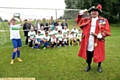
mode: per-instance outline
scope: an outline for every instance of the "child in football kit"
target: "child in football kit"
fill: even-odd
[[[68,40],[67,35],[64,34],[63,37],[63,42],[64,46],[68,45]]]
[[[47,49],[45,48],[49,47],[50,35],[49,37],[48,32],[45,32],[45,36],[43,38],[44,44],[44,48],[42,49]]]
[[[78,32],[79,32],[77,28],[76,27],[75,25],[74,28],[70,31],[75,33],[74,34],[77,36]]]
[[[31,27],[31,29],[28,33],[28,37],[29,47],[33,47],[34,42],[35,40],[36,32],[35,32],[33,27]]]
[[[70,41],[71,43],[70,38],[70,31],[67,31],[67,35],[66,38],[67,36],[68,46],[70,46]]]
[[[81,40],[81,38],[82,34],[80,30],[79,31],[77,35],[78,46],[79,44],[80,46]]]
[[[56,47],[57,40],[55,36],[55,34],[52,34],[51,38],[50,42],[51,40],[51,47],[54,48]]]
[[[35,39],[35,44],[34,48],[37,48],[39,51],[41,44],[42,46],[43,36],[41,36],[41,32],[39,31],[38,31],[36,36]]]
[[[45,33],[44,26],[42,26],[41,25],[40,30],[37,30],[41,32],[41,34],[39,35],[44,36],[45,36]]]
[[[17,52],[17,59],[20,63],[22,60],[20,58],[20,48],[22,45],[21,36],[20,38],[19,27],[20,29],[22,25],[22,21],[19,17],[20,23],[21,24],[16,24],[16,19],[15,21],[14,16],[8,23],[10,30],[10,38],[12,41],[12,45],[13,43],[14,50],[12,54],[12,57],[11,64],[14,64],[14,60]]]
[[[73,31],[72,31],[70,35],[70,43],[69,44],[73,46],[74,44],[75,42],[76,44],[76,36]]]
[[[58,47],[59,49],[62,45],[63,47],[63,36],[62,31],[59,30],[58,32],[57,39]]]
[[[52,31],[52,32],[55,36],[56,38],[58,34],[58,27],[56,25],[55,30]]]

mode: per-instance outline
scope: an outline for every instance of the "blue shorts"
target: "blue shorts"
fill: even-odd
[[[17,48],[22,46],[22,42],[21,39],[12,39],[12,43],[14,48]]]

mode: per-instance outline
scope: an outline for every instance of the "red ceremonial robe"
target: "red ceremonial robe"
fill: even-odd
[[[111,35],[110,31],[110,27],[107,19],[104,18],[99,16],[97,22],[96,20],[96,25],[95,34],[98,35],[96,34],[101,33],[103,37],[103,39],[97,39],[97,37],[93,38],[96,39],[94,41],[96,42],[93,42],[98,44],[96,45],[98,46],[94,47],[94,53],[93,58],[95,63],[96,61],[96,63],[104,61],[105,57],[105,46],[104,48],[105,44],[105,37],[110,36]],[[85,59],[87,59],[86,55],[88,42],[90,33],[91,23],[91,18],[90,17],[82,18],[82,15],[78,15],[76,19],[76,23],[77,22],[79,27],[82,29],[82,36],[80,49],[78,55],[79,56]],[[106,23],[105,23],[103,27],[101,29],[98,25],[98,20],[100,19],[104,19]]]

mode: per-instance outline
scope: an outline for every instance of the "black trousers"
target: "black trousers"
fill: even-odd
[[[59,45],[64,46],[63,42],[61,41],[59,41],[58,46],[61,46]]]
[[[28,43],[28,36],[26,36],[25,44],[27,45]]]
[[[94,53],[94,51],[87,51],[87,60],[86,61],[88,64],[89,66],[91,64]],[[99,68],[101,66],[101,62],[99,62],[98,64]]]
[[[87,58],[86,62],[90,64],[92,61],[94,51],[87,51]]]
[[[33,41],[32,39],[29,43],[29,47],[33,47]]]
[[[55,48],[53,47],[57,44],[55,43],[54,43],[50,45],[52,46],[50,47]]]
[[[68,45],[68,42],[64,42],[64,45]]]

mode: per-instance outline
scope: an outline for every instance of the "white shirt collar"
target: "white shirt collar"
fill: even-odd
[[[97,20],[98,18],[97,16],[96,18],[92,18],[92,20]]]

